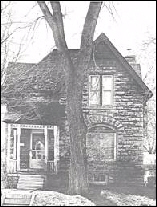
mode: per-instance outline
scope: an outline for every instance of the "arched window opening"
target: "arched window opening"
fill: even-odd
[[[88,162],[89,178],[91,182],[98,183],[102,182],[104,183],[108,183],[110,178],[112,181],[112,177],[108,174],[106,167],[106,163],[109,162],[114,162],[116,159],[117,149],[116,144],[117,142],[116,131],[114,127],[100,123],[92,126],[88,129],[88,131],[86,141],[86,150]],[[93,169],[92,165],[96,167]]]
[[[116,131],[108,126],[102,125],[95,125],[88,130],[86,142],[87,154],[89,158],[95,161],[105,162],[106,161],[112,161],[116,160]]]

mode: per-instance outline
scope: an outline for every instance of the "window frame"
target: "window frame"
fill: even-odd
[[[33,135],[43,135],[44,138],[44,134],[42,129],[42,131],[36,131],[32,130],[30,141],[30,151],[31,153],[29,158],[29,160],[31,156],[31,159],[35,160],[33,159],[38,160],[45,160],[45,156],[41,158],[44,158],[42,159],[33,158],[33,152],[35,152],[35,158],[36,156],[38,151],[43,152],[44,151],[44,155],[45,153],[45,139],[43,139],[44,141],[44,143],[43,143],[40,141],[44,146],[44,150],[40,150],[36,150],[35,148],[33,150]],[[35,142],[35,147],[36,147],[37,142],[36,144]]]
[[[112,162],[117,160],[117,133],[114,131],[107,131],[103,132],[88,132],[91,134],[106,134],[113,133],[113,143],[114,141],[113,148],[113,158],[109,158],[105,159],[105,162]],[[90,139],[89,137],[88,139]]]
[[[101,85],[100,81],[101,81],[100,75],[89,75],[89,106],[100,106],[101,104],[101,93],[100,95],[101,91]],[[91,104],[90,101],[91,92],[93,92],[94,91],[99,91],[99,99],[98,104]],[[91,77],[99,77],[99,90],[92,90],[91,87],[92,89],[91,84],[92,80],[91,82]]]
[[[114,75],[112,74],[91,74],[90,73],[88,82],[89,84],[89,94],[88,92],[89,96],[89,107],[96,107],[109,108],[113,107],[114,103]],[[91,96],[91,91],[92,93],[91,86],[91,77],[94,77],[95,76],[99,77],[99,99],[98,104],[91,104],[91,100],[90,102]],[[103,77],[112,77],[112,85],[111,90],[103,90]],[[103,91],[110,91],[111,93],[111,104],[103,104]]]
[[[102,75],[101,78],[102,79],[101,84],[102,95],[101,96],[101,102],[102,100],[101,106],[105,106],[103,107],[108,106],[113,106],[113,97],[114,85],[113,87],[114,82],[113,75]],[[110,91],[109,89],[105,90],[103,88],[103,77],[106,77],[104,78],[109,77],[107,78],[111,77],[112,79],[112,83]],[[111,104],[103,104],[103,91],[106,91],[111,93]]]

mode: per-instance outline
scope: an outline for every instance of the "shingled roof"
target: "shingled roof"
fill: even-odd
[[[6,122],[7,123],[16,123],[25,124],[25,123],[29,124],[48,125],[59,125],[60,122],[62,118],[63,118],[66,116],[65,111],[65,106],[57,102],[43,103],[39,102],[35,102],[30,105],[19,107],[21,108],[20,113],[16,112],[9,112],[7,113],[2,121]]]
[[[22,80],[27,79],[28,80],[28,84],[24,84],[26,88],[27,89],[32,87],[33,89],[33,84],[37,84],[35,86],[37,90],[49,91],[53,93],[52,91],[59,92],[58,88],[61,89],[61,88],[65,89],[65,87],[61,87],[61,85],[64,85],[64,74],[63,70],[64,64],[64,59],[63,59],[61,54],[55,49],[45,57],[38,63],[37,64],[23,63],[10,63],[8,67],[7,78],[7,82],[8,80],[9,84],[20,75]],[[134,79],[137,84],[142,90],[144,94],[147,94],[148,100],[153,95],[152,93],[142,80],[141,78],[134,69],[128,62],[114,46],[103,32],[94,42],[95,45],[100,44],[98,43],[104,42],[106,47],[108,47],[119,62],[128,73]],[[79,52],[79,49],[69,49],[71,58],[75,60]],[[21,79],[19,84],[20,85],[21,83]]]

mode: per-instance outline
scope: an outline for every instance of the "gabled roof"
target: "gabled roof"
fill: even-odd
[[[103,33],[102,32],[94,42],[95,46],[96,45],[101,42],[103,41],[109,48],[112,52],[122,65],[128,72],[136,82],[141,88],[142,89],[144,90],[145,94],[149,95],[148,96],[148,99],[152,97],[153,95],[152,91],[149,90],[149,89],[142,80],[139,76],[135,71],[133,68],[128,62],[115,47],[111,42],[107,36]]]
[[[52,93],[51,89],[55,90],[58,94],[58,83],[65,84],[63,83],[64,77],[63,70],[60,68],[64,67],[64,61],[62,57],[57,50],[58,49],[55,49],[45,57],[38,63],[37,64],[23,63],[16,63],[15,62],[14,67],[16,67],[16,70],[11,71],[11,63],[8,68],[9,68],[12,74],[13,75],[8,74],[8,80],[12,82],[13,78],[17,79],[18,75],[19,75],[19,71],[22,71],[22,75],[30,79],[29,83],[33,84],[32,85],[36,82],[38,83],[38,89],[42,89],[50,91],[50,93]],[[114,56],[122,65],[134,80],[141,89],[144,94],[147,94],[147,101],[153,95],[152,93],[142,80],[140,76],[136,73],[134,69],[128,62],[120,53],[110,41],[107,36],[103,33],[94,41],[95,46],[96,45],[104,41],[105,44],[110,50]],[[76,58],[79,52],[79,49],[69,49],[70,55],[73,60]],[[26,85],[26,87],[31,87],[27,85]],[[61,87],[64,88],[66,87]]]

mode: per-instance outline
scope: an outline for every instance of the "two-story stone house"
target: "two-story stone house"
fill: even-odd
[[[144,119],[145,104],[153,94],[141,79],[141,70],[140,65],[136,63],[134,56],[124,58],[104,34],[101,34],[95,41],[92,55],[82,93],[83,94],[82,105],[85,122],[88,128],[88,132],[86,138],[86,146],[89,182],[100,183],[131,182],[131,176],[137,182],[141,174],[141,169],[143,157]],[[7,70],[6,77],[6,87],[4,94],[7,106],[7,112],[3,121],[6,123],[7,171],[9,175],[21,175],[21,172],[34,173],[44,171],[46,175],[48,172],[57,173],[61,170],[67,171],[69,167],[69,144],[68,125],[66,117],[66,93],[64,85],[64,61],[57,51],[55,49],[37,64],[23,63],[10,63]],[[78,53],[79,49],[70,49],[70,54],[74,62]]]

